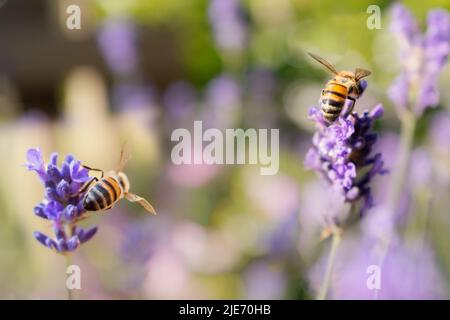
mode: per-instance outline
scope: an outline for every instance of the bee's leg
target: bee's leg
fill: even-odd
[[[81,165],[84,166],[82,167],[90,171],[94,171],[101,172],[101,178],[105,177],[104,176],[104,171],[100,169],[91,168],[85,165]]]
[[[87,183],[79,190],[78,194],[82,194],[83,193],[93,184],[91,183],[98,182],[98,178],[97,177],[93,177],[89,182],[85,182]]]

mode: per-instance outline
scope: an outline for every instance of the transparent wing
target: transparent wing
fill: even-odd
[[[131,159],[131,155],[129,154],[128,154],[126,146],[127,145],[125,141],[123,145],[122,145],[119,162],[117,168],[116,167],[116,172],[122,172],[127,162]]]
[[[338,74],[338,72],[333,65],[321,57],[312,53],[307,53],[314,59],[327,68],[330,72],[334,74]]]
[[[145,210],[152,214],[156,215],[156,211],[148,201],[141,197],[132,193],[128,193],[126,194],[125,195],[126,199],[131,202],[136,202],[140,204]]]
[[[371,73],[371,71],[365,69],[357,68],[356,67],[355,74],[355,80],[358,81],[363,78],[369,76]]]

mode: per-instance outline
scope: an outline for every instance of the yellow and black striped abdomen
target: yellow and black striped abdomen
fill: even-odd
[[[119,182],[113,177],[105,177],[100,180],[91,187],[86,194],[83,200],[83,207],[88,211],[96,211],[109,209],[121,198],[122,190],[120,187]]]
[[[342,110],[346,100],[348,93],[347,87],[339,83],[334,81],[329,81],[326,86],[322,93],[320,102],[321,104],[321,109],[324,119],[330,123],[334,122],[339,116]]]

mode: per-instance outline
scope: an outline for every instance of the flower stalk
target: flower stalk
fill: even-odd
[[[410,165],[410,160],[413,146],[416,124],[417,120],[412,112],[406,111],[402,113],[401,121],[400,148],[396,168],[393,173],[392,180],[392,188],[387,201],[388,208],[392,211],[396,210],[399,202],[402,190],[404,187],[408,170]]]
[[[336,254],[342,238],[342,231],[337,230],[332,233],[332,239],[330,251],[328,259],[325,273],[323,282],[321,287],[317,296],[317,300],[325,300],[327,297],[334,266]]]

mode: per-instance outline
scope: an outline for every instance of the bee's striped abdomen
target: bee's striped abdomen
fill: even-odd
[[[118,182],[115,178],[111,177],[106,177],[98,181],[95,185],[91,187],[84,197],[83,204],[84,208],[88,211],[96,211],[108,209],[112,207],[112,205],[120,199],[122,192]]]
[[[335,121],[339,116],[341,112],[348,94],[348,90],[347,87],[337,82],[329,81],[326,86],[322,93],[320,103],[321,101],[321,108],[324,119],[330,123]]]

